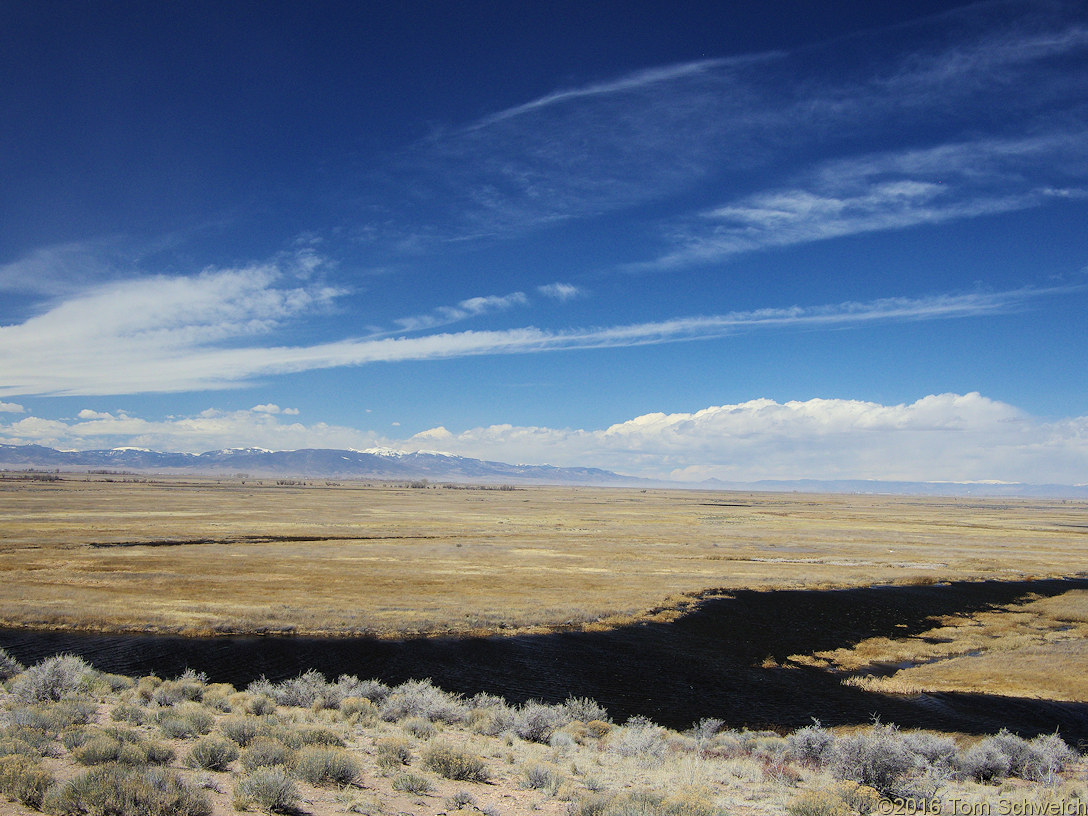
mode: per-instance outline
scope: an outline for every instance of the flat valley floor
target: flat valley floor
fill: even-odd
[[[420,488],[377,483],[65,474],[57,481],[36,481],[10,473],[0,483],[0,627],[201,635],[232,634],[361,635],[383,638],[594,631],[674,620],[704,600],[743,590],[851,588],[884,584],[929,585],[952,581],[1012,581],[1083,576],[1088,562],[1088,503],[1073,501],[543,487],[488,489],[430,485]],[[850,648],[791,655],[785,664],[832,671],[872,691],[962,690],[1088,702],[1088,680],[1077,667],[1088,661],[1088,590],[1076,590],[933,619],[929,631],[863,640]]]

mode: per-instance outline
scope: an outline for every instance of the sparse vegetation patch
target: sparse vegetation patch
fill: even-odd
[[[490,777],[482,760],[472,753],[448,744],[439,744],[429,747],[423,754],[422,763],[425,768],[447,779],[483,783],[489,781]]]
[[[1088,762],[1057,733],[1025,737],[1006,731],[982,737],[905,730],[877,722],[863,728],[835,729],[817,722],[788,734],[730,729],[720,720],[706,717],[681,734],[640,716],[614,725],[605,709],[590,699],[572,698],[556,705],[535,701],[516,707],[491,694],[460,698],[427,681],[411,681],[375,694],[391,718],[360,716],[376,704],[365,693],[382,689],[376,682],[340,679],[332,684],[313,671],[288,682],[294,704],[275,702],[281,685],[264,683],[246,692],[210,685],[196,675],[170,680],[109,681],[88,665],[49,659],[3,680],[0,700],[0,816],[25,816],[28,808],[62,816],[221,816],[234,810],[318,816],[346,813],[388,814],[443,807],[448,812],[471,809],[494,816],[715,816],[725,813],[840,816],[900,813],[908,802],[952,812],[957,803],[990,803],[991,812],[1046,812],[1047,803],[1088,802]],[[326,707],[329,687],[351,688],[336,707]],[[245,713],[252,699],[270,700],[272,709],[261,715]],[[162,725],[180,719],[194,726],[168,735]],[[13,693],[15,689],[62,688],[62,693]],[[123,706],[145,714],[114,719]],[[428,734],[408,736],[404,727],[414,723]],[[77,682],[40,682],[49,677],[79,677]]]

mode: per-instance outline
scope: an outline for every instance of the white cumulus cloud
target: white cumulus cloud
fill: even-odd
[[[415,435],[407,444],[431,445],[474,458],[501,459],[515,454],[523,461],[569,466],[589,464],[635,475],[693,481],[715,477],[723,480],[794,479],[871,479],[924,481],[969,481],[986,480],[1069,483],[1081,482],[1088,466],[1088,416],[1044,423],[1012,406],[975,393],[930,395],[909,404],[887,405],[857,400],[817,399],[781,403],[768,399],[712,407],[691,413],[647,414],[598,430],[498,425],[469,429],[456,435],[441,427]]]
[[[694,482],[712,477],[733,482],[766,479],[867,479],[921,481],[987,481],[1076,484],[1088,470],[1088,416],[1042,421],[1011,405],[976,393],[928,395],[911,403],[888,405],[861,400],[825,399],[779,402],[765,398],[680,413],[649,413],[600,429],[558,428],[501,424],[454,432],[441,425],[400,440],[371,430],[322,423],[305,424],[262,410],[224,411],[209,409],[193,416],[153,420],[132,416],[95,413],[67,421],[25,417],[0,426],[0,442],[82,449],[129,446],[158,450],[194,452],[231,447],[257,447],[269,449],[386,447],[402,450],[429,450],[503,462],[602,467],[622,474]]]
[[[0,423],[0,444],[39,444],[66,449],[94,449],[127,446],[163,451],[195,453],[233,447],[255,447],[277,450],[308,448],[366,448],[383,441],[375,433],[321,422],[309,425],[280,418],[297,414],[297,410],[266,411],[263,405],[249,410],[227,411],[208,409],[196,415],[153,420],[122,414],[117,416],[86,410],[69,422],[30,417],[8,424]]]
[[[114,418],[113,414],[106,412],[100,412],[89,409],[82,409],[77,415],[79,419],[84,420],[107,419],[113,420]]]

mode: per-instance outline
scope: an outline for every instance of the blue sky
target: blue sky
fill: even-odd
[[[0,2],[0,432],[0,442],[78,449],[120,446],[196,451],[232,446],[429,449],[504,461],[599,466],[630,474],[685,479],[838,478],[1088,483],[1088,13],[1079,2],[612,3],[60,2]]]

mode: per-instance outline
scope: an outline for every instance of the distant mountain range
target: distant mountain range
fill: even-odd
[[[246,474],[256,477],[283,477],[396,480],[491,484],[554,484],[675,488],[765,492],[845,493],[947,496],[1031,497],[1088,499],[1088,485],[1042,485],[994,482],[924,482],[861,480],[790,480],[673,482],[627,476],[596,468],[511,464],[424,451],[406,452],[382,448],[363,450],[311,449],[272,451],[256,448],[226,449],[196,454],[160,452],[130,447],[84,451],[62,451],[38,445],[0,445],[0,470],[36,469],[74,471],[103,470],[169,474]]]
[[[406,452],[378,448],[367,450],[310,449],[271,451],[257,448],[227,449],[194,454],[159,452],[131,447],[84,451],[61,451],[37,445],[0,445],[0,467],[75,470],[121,470],[134,472],[212,474],[230,474],[245,473],[253,476],[398,480],[427,480],[475,483],[519,483],[629,486],[648,482],[595,468],[563,468],[546,465],[517,465],[487,461],[433,452]]]

